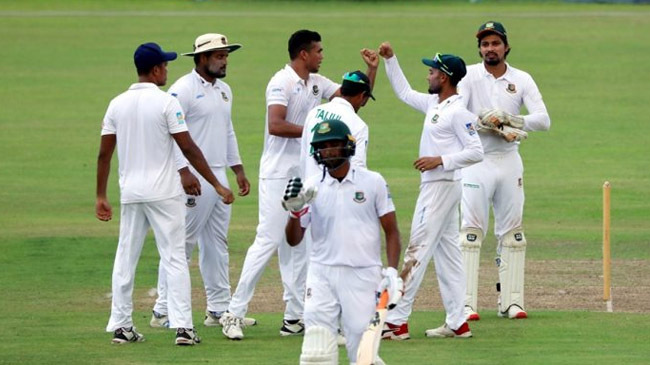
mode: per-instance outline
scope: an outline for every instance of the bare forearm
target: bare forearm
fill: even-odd
[[[105,198],[107,189],[107,183],[110,171],[110,160],[107,160],[100,155],[98,159],[97,171],[96,192],[97,197]]]
[[[290,246],[295,246],[299,244],[302,240],[304,235],[305,230],[301,227],[300,223],[300,219],[294,218],[290,218],[287,223],[285,230],[287,241]]]
[[[303,127],[289,122],[285,120],[276,120],[269,123],[269,134],[279,137],[288,138],[298,138],[302,137],[302,133]]]
[[[182,149],[183,154],[198,173],[206,179],[211,185],[216,187],[221,185],[220,183],[214,175],[211,170],[200,149],[195,145],[193,145],[186,148]]]

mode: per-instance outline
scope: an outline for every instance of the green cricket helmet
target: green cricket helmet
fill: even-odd
[[[313,149],[313,156],[318,164],[322,164],[324,161],[319,150],[323,147],[323,143],[330,141],[344,141],[345,143],[343,147],[343,157],[347,159],[355,154],[356,146],[356,140],[351,134],[350,130],[347,125],[339,120],[326,120],[317,124],[314,129],[311,145]]]

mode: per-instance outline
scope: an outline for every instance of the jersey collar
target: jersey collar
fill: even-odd
[[[509,76],[510,76],[512,72],[512,68],[507,61],[506,63],[505,61],[506,67],[506,72],[500,77],[497,79],[503,79],[507,81],[510,81]],[[489,77],[494,79],[494,78],[491,73],[488,72],[485,66],[484,62],[480,62],[481,66],[482,75],[485,77]]]
[[[354,184],[356,177],[356,168],[355,168],[351,166],[350,169],[347,174],[340,183],[341,184],[348,182],[352,184]],[[326,173],[325,180],[325,182],[329,185],[331,185],[338,181],[337,179],[332,177],[329,173]]]
[[[330,102],[334,104],[338,104],[345,107],[350,109],[350,110],[354,111],[354,109],[352,105],[345,99],[341,97],[334,97]]]
[[[219,81],[219,79],[215,79],[215,80],[214,84],[211,83],[204,79],[196,70],[197,69],[192,69],[192,75],[198,79],[203,87],[212,87],[216,88]]]
[[[133,83],[129,88],[129,90],[148,89],[158,88],[158,86],[153,83],[149,82],[140,82],[138,83]]]

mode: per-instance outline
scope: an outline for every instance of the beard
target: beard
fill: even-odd
[[[428,90],[429,94],[439,94],[441,90],[441,88],[440,86],[436,86],[434,87],[430,86]]]
[[[205,73],[211,77],[214,78],[224,78],[226,75],[226,69],[225,67],[215,70],[211,70],[210,68],[206,67],[205,69]]]
[[[484,56],[483,57],[484,63],[491,66],[495,66],[501,63],[503,61],[497,56],[499,55],[493,54],[492,53]]]

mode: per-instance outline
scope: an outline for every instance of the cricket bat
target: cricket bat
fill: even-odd
[[[370,365],[375,364],[376,358],[378,354],[379,347],[382,336],[382,331],[387,315],[387,306],[389,297],[388,293],[385,289],[381,295],[374,314],[366,330],[363,334],[358,348],[357,357],[357,365]]]
[[[374,365],[377,360],[380,342],[382,338],[382,331],[387,315],[388,308],[387,308],[389,297],[387,290],[384,290],[381,295],[374,314],[366,330],[363,334],[360,341],[357,353],[357,365]],[[404,283],[409,280],[412,267],[417,264],[417,260],[411,260],[405,264],[400,275]]]

